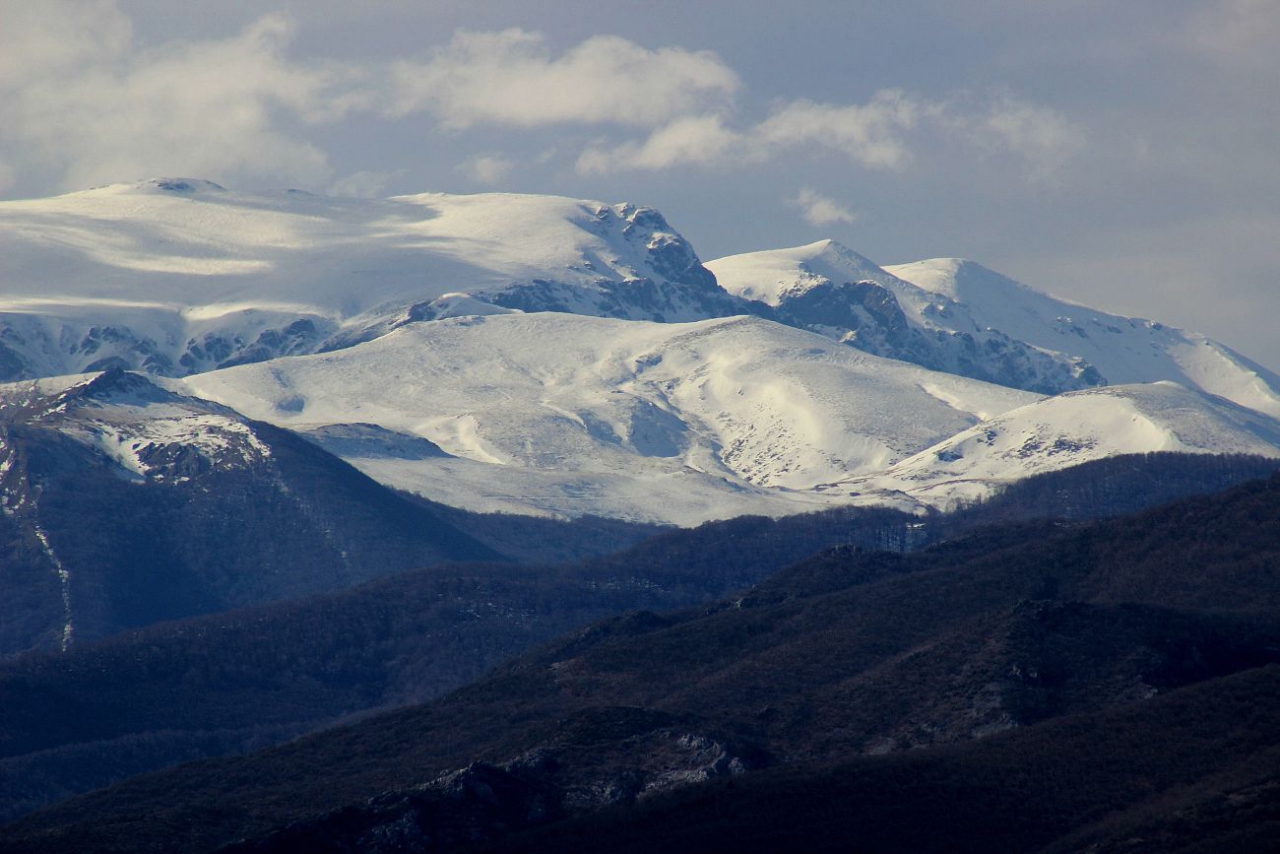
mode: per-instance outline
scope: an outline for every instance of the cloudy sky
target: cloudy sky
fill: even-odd
[[[941,256],[967,256],[1059,296],[1205,331],[1275,369],[1280,364],[1280,40],[1280,0],[975,1],[737,0],[606,2],[599,0],[398,0],[266,2],[262,0],[0,0],[0,198],[24,198],[154,175],[202,176],[240,190],[291,187],[348,195],[505,190],[652,204],[692,241],[704,259],[832,237],[884,264]]]

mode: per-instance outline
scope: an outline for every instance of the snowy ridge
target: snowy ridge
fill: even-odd
[[[1170,380],[1214,394],[1275,417],[1280,417],[1280,377],[1208,337],[1144,319],[1119,317],[1049,296],[969,260],[946,258],[888,267],[888,273],[919,286],[924,292],[955,301],[965,322],[977,327],[993,327],[1034,346],[1071,353],[1091,363],[1109,384],[1119,384]],[[902,300],[922,314],[929,314],[930,296],[911,298],[908,290]]]
[[[1010,336],[1000,328],[980,327],[963,319],[964,307],[944,296],[929,294],[889,273],[857,253],[833,241],[827,239],[807,246],[747,253],[707,263],[729,293],[764,300],[783,322],[816,331],[859,349],[886,357],[905,360],[933,369],[1047,394],[1093,386],[1104,381],[1087,361],[1069,353],[1042,348]]]
[[[111,464],[125,480],[182,482],[214,469],[259,469],[270,463],[271,450],[236,411],[297,430],[383,483],[467,509],[570,516],[590,513],[687,525],[747,513],[782,515],[839,503],[946,508],[1030,475],[1118,454],[1163,451],[1252,454],[1280,458],[1280,421],[1171,382],[1094,389],[1045,398],[869,356],[815,335],[750,317],[670,325],[541,314],[459,318],[413,324],[347,350],[225,369],[174,381],[117,372],[0,386],[3,419],[50,426]],[[0,436],[0,475],[7,513],[34,514],[36,493],[25,487]]]
[[[719,289],[690,246],[653,209],[543,196],[426,194],[379,200],[335,199],[291,191],[246,195],[193,179],[157,179],[36,200],[0,203],[0,379],[55,375],[120,366],[173,377],[233,364],[339,347],[382,334],[403,322],[480,309],[550,310],[661,321],[691,320],[740,312],[740,304]]]
[[[1029,476],[1115,455],[1167,451],[1186,453],[1239,454],[1280,457],[1280,422],[1227,401],[1166,381],[1156,383],[1107,387],[1049,397],[1002,414],[923,451],[872,477],[853,478],[823,490],[843,490],[853,500],[872,503],[914,502],[945,509],[959,502],[985,498],[1000,486]]]
[[[831,282],[879,281],[885,277],[885,271],[863,256],[833,240],[825,239],[808,245],[787,249],[765,250],[721,258],[706,264],[724,288],[747,299],[758,300],[775,307],[815,287]]]
[[[141,376],[114,370],[105,373],[0,385],[0,419],[52,428],[112,462],[122,477],[138,480],[185,481],[195,474],[213,469],[250,468],[262,464],[272,453],[240,415],[224,407],[162,389]],[[5,507],[20,493],[5,491]]]
[[[890,293],[903,321],[917,334],[884,335],[885,321],[866,320],[867,291],[846,290],[836,296],[845,303],[857,302],[850,325],[833,327],[829,333],[855,346],[942,369],[1048,393],[1098,386],[1168,380],[1220,396],[1273,417],[1280,417],[1280,377],[1207,337],[1147,320],[1120,317],[1057,299],[970,261],[939,259],[879,268],[865,258],[830,240],[801,247],[750,253],[707,262],[724,288],[737,295],[757,294],[784,312],[844,283],[867,282],[880,286],[879,299]],[[835,316],[830,299],[823,306],[827,316]]]
[[[990,416],[1037,399],[1034,395],[872,357],[819,336],[749,316],[669,325],[545,313],[451,319],[415,324],[350,349],[200,374],[181,381],[190,393],[231,406],[250,417],[303,431],[331,424],[374,424],[395,433],[425,439],[447,452],[420,459],[347,456],[348,461],[382,481],[472,509],[575,514],[590,512],[688,524],[748,512],[797,512],[824,500],[813,488],[854,474],[875,472]]]

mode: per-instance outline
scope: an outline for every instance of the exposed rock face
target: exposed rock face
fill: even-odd
[[[993,329],[962,332],[912,324],[891,290],[871,280],[837,283],[826,279],[822,283],[781,295],[775,317],[784,323],[824,334],[874,355],[902,360],[936,370],[1045,394],[1052,394],[1106,384],[1100,374],[1084,360],[1045,352]]]
[[[623,278],[601,276],[590,288],[542,278],[515,284],[485,297],[496,305],[524,311],[557,311],[628,319],[664,322],[758,313],[757,307],[720,289],[714,276],[702,264],[690,243],[676,232],[656,209],[626,204],[599,208],[588,229],[617,248],[621,257],[641,257],[644,263],[622,268]],[[594,269],[597,265],[588,259],[586,269]],[[608,266],[618,269],[617,263]]]
[[[136,330],[130,323],[91,323],[79,318],[0,313],[0,383],[71,373],[103,371],[113,368],[173,377],[316,351],[338,339],[338,326],[330,319],[317,316],[278,316],[241,318],[225,327],[188,336],[182,325],[176,322],[163,338]]]

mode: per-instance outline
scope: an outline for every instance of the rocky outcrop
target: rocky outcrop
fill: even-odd
[[[1044,394],[1053,394],[1106,384],[1102,376],[1083,359],[1043,351],[994,329],[963,332],[912,324],[892,291],[875,281],[840,282],[826,281],[782,295],[776,310],[776,319],[793,326],[817,332],[874,355],[906,361],[931,369]]]
[[[500,765],[479,762],[448,772],[412,789],[382,793],[359,806],[344,808],[310,821],[294,823],[257,840],[242,840],[220,849],[220,854],[284,854],[300,850],[318,854],[399,854],[454,851],[605,806],[629,805],[656,792],[747,771],[747,763],[720,740],[676,726],[651,726],[670,722],[665,715],[638,709],[600,709],[567,722],[569,731],[578,738],[538,748]]]

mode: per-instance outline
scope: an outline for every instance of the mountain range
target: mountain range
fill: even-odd
[[[45,199],[0,203],[0,375],[14,382],[121,369],[142,373],[168,392],[301,433],[383,484],[470,511],[574,517],[590,513],[638,522],[686,525],[746,513],[785,514],[848,502],[943,508],[983,497],[1030,473],[1123,453],[1158,451],[1279,455],[1280,377],[1215,341],[1152,321],[1119,317],[1053,298],[970,262],[946,258],[884,268],[831,241],[700,262],[693,248],[653,209],[543,196],[427,194],[372,201],[326,198],[295,191],[243,194],[195,179],[153,179]],[[155,438],[176,447],[163,433],[178,422],[161,407],[140,408],[160,419]]]

